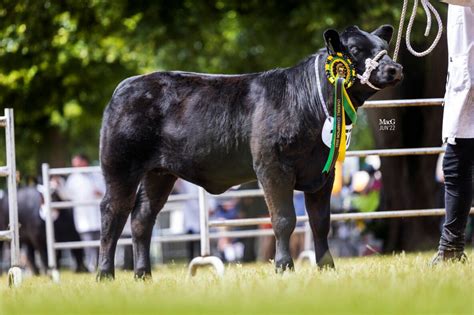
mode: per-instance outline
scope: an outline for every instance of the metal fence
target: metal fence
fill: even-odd
[[[256,218],[225,220],[209,220],[208,203],[209,196],[204,189],[200,188],[197,196],[192,194],[178,195],[170,195],[168,203],[177,201],[198,200],[200,212],[200,225],[201,229],[199,235],[170,235],[153,237],[152,242],[182,242],[200,239],[201,245],[201,256],[192,260],[189,266],[189,271],[191,275],[195,274],[198,267],[205,265],[212,265],[220,276],[224,273],[224,266],[220,258],[211,256],[210,245],[210,239],[222,237],[253,237],[273,234],[271,229],[263,230],[259,229],[236,231],[224,231],[210,232],[210,227],[234,227],[265,224],[270,223],[270,218]],[[54,228],[50,209],[62,209],[80,205],[99,205],[98,200],[78,203],[70,201],[52,202],[50,196],[51,189],[49,183],[50,175],[68,175],[74,173],[101,172],[99,167],[74,168],[49,168],[49,164],[43,164],[42,170],[43,176],[43,183],[45,190],[45,201],[47,236],[48,260],[48,267],[53,270],[53,279],[59,280],[56,263],[55,250],[60,249],[86,247],[99,247],[100,241],[67,242],[59,243],[54,241]],[[368,219],[412,217],[443,215],[445,213],[444,209],[418,209],[414,210],[390,211],[366,213],[354,213],[334,214],[330,217],[332,221],[341,220]],[[346,155],[362,157],[370,155],[386,156],[429,155],[444,153],[444,147],[430,147],[428,148],[409,148],[348,151]],[[378,108],[424,106],[440,106],[444,99],[417,99],[415,100],[395,100],[366,102],[362,108]],[[212,198],[225,198],[260,197],[264,195],[262,189],[251,189],[253,190],[230,191],[220,195],[213,195]],[[307,227],[297,227],[294,233],[306,233],[308,237],[310,232]],[[120,239],[118,244],[132,244],[131,239]],[[296,221],[304,223],[308,220],[307,216],[299,216]],[[310,256],[306,250],[305,255],[314,262],[314,252]]]
[[[9,108],[4,110],[4,116],[0,116],[0,127],[5,128],[6,152],[6,166],[0,167],[0,176],[7,177],[7,188],[9,211],[9,223],[8,230],[0,231],[0,241],[6,241],[10,242],[10,268],[8,272],[8,282],[10,287],[19,286],[22,281],[22,275],[20,267],[19,269],[20,261],[19,230],[17,195],[15,150],[14,123],[14,118],[13,109]]]
[[[44,195],[44,206],[45,214],[46,234],[48,266],[52,279],[57,282],[60,276],[59,271],[57,267],[56,250],[92,247],[100,247],[100,240],[90,241],[56,242],[55,238],[54,225],[52,214],[52,209],[58,210],[71,208],[77,206],[87,206],[92,205],[99,206],[101,200],[71,201],[52,201],[51,198],[52,191],[50,183],[51,176],[66,176],[79,173],[100,173],[101,169],[97,166],[85,167],[50,168],[46,162],[42,166],[42,172]],[[180,242],[194,240],[199,240],[199,234],[194,235],[170,235],[153,237],[152,241],[161,243],[168,242]],[[199,196],[191,194],[181,194],[177,195],[170,195],[167,202],[170,203],[191,200],[197,200]],[[118,243],[120,245],[127,245],[132,244],[131,238],[121,238]]]
[[[214,267],[218,275],[223,275],[224,271],[224,267],[222,262],[218,257],[210,256],[209,245],[209,227],[226,226],[231,227],[270,223],[270,218],[256,218],[229,220],[219,220],[209,221],[208,212],[206,206],[206,194],[201,187],[200,192],[201,244],[201,256],[192,260],[189,266],[189,275],[194,276],[198,267],[210,265]],[[370,213],[357,213],[335,214],[331,215],[331,221],[341,220],[395,218],[442,215],[445,213],[445,209],[418,209],[414,210],[389,211]],[[395,149],[348,151],[345,155],[364,157],[369,155],[388,156],[425,155],[439,154],[445,151],[442,147],[429,148],[413,148],[407,149],[403,148]],[[367,101],[362,108],[391,108],[421,106],[439,106],[443,104],[443,99],[436,99],[389,100],[379,101]],[[306,224],[306,239],[305,244],[306,250],[302,253],[301,258],[309,258],[311,263],[315,264],[315,257],[314,253],[308,250],[308,239],[311,232]],[[309,220],[307,216],[297,217],[297,222],[305,222]],[[225,197],[232,193],[226,193],[219,196]],[[258,192],[259,196],[264,194],[262,192]],[[474,209],[473,207],[470,212],[473,213]],[[247,193],[246,196],[252,196]]]

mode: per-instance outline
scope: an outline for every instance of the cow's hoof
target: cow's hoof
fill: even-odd
[[[275,272],[280,274],[288,270],[290,271],[294,271],[294,265],[293,261],[290,256],[290,258],[282,259],[277,260],[275,264],[275,269],[277,271]]]
[[[144,271],[140,270],[137,270],[134,275],[134,279],[138,281],[148,281],[152,280],[152,276],[151,272]]]
[[[97,274],[96,279],[97,282],[112,281],[115,279],[114,274],[110,272],[104,271],[99,270]]]
[[[335,267],[334,263],[329,263],[327,264],[316,264],[318,265],[318,269],[321,270],[331,270],[335,269]]]
[[[317,261],[317,265],[320,270],[329,269],[335,269],[335,267],[333,259],[330,253],[328,251],[322,258]]]

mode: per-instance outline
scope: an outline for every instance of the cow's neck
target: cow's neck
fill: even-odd
[[[360,84],[359,80],[357,79],[353,86],[349,89],[347,90],[348,94],[352,101],[353,105],[357,108],[363,105],[366,100],[368,99],[377,92],[378,91],[376,91],[372,89],[369,90],[366,85],[364,85]]]
[[[314,74],[314,59],[310,56],[295,66],[288,69],[284,72],[287,78],[287,89],[292,93],[287,93],[287,97],[289,97],[289,103],[297,110],[303,111],[306,115],[301,116],[310,120],[319,119],[326,116],[325,115],[323,110],[316,99],[317,95],[317,87],[316,78]]]

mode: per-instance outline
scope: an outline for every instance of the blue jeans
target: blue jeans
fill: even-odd
[[[474,139],[462,139],[456,138],[456,145],[448,144],[446,150],[443,162],[443,168],[445,180],[445,198],[446,216],[440,240],[439,249],[445,251],[463,251],[465,242],[464,235],[470,209],[472,204],[472,200],[474,155]]]

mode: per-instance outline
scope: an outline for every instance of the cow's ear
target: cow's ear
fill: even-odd
[[[389,44],[391,40],[393,33],[394,30],[392,26],[390,25],[382,25],[374,31],[373,30],[372,34],[377,36],[384,40]]]
[[[341,42],[339,34],[336,30],[332,29],[329,29],[324,32],[324,38],[326,43],[327,51],[328,49],[328,54],[333,54],[339,52],[343,52],[343,46]]]

